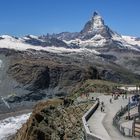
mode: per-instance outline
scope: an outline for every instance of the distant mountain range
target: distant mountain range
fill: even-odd
[[[75,49],[81,48],[94,49],[98,48],[105,47],[124,49],[131,50],[140,51],[140,38],[137,37],[125,36],[119,34],[110,29],[107,25],[105,25],[104,21],[100,15],[96,12],[95,11],[92,17],[85,25],[83,29],[79,32],[72,33],[68,32],[58,33],[60,34],[54,34],[50,35],[50,34],[40,36],[28,35],[24,37],[20,38],[4,35],[0,37],[0,47],[3,48],[10,48],[19,50],[34,49],[45,49],[39,47],[50,47],[71,48],[77,48]]]

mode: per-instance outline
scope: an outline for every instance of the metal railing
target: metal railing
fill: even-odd
[[[113,125],[119,130],[122,135],[131,137],[133,134],[132,133],[132,129],[122,126],[119,122],[121,118],[128,110],[128,106],[127,104],[124,108],[120,108],[122,109],[118,111],[113,119]]]

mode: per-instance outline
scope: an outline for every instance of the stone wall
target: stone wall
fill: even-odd
[[[103,139],[98,136],[90,132],[87,122],[94,112],[95,112],[99,105],[99,101],[96,101],[94,105],[86,112],[82,118],[83,125],[84,125],[85,139],[88,140],[101,140]]]

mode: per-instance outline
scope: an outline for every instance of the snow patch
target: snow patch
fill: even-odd
[[[18,116],[14,117],[10,117],[3,120],[0,120],[0,140],[5,140],[10,136],[16,133],[18,129],[20,129],[22,125],[26,122],[29,117],[31,113],[27,113],[29,114],[25,114]]]
[[[98,29],[104,27],[104,22],[101,16],[97,15],[95,16],[94,16],[92,20],[93,22],[93,29]]]
[[[13,37],[8,35],[3,35],[1,36],[0,37],[1,37],[5,39],[13,39]]]
[[[128,36],[120,36],[116,34],[112,36],[112,38],[114,41],[117,41],[121,43],[120,45],[131,50],[140,51],[140,49],[135,46],[136,45],[136,42],[138,43],[137,41],[134,42],[134,38],[136,38],[134,37],[134,38]],[[140,43],[139,43],[139,46],[140,46]],[[139,41],[140,42],[140,41]],[[137,45],[138,45],[138,44]]]
[[[29,35],[25,36],[19,39],[24,40],[28,40],[32,38],[33,39],[35,39],[39,40],[38,37],[39,36],[32,35]]]
[[[137,38],[132,36],[122,36],[123,39],[129,43],[129,44],[134,45],[140,46],[140,40],[136,41]]]
[[[64,40],[65,43],[69,44],[73,43],[79,45],[84,48],[84,47],[89,46],[93,46],[93,48],[96,47],[100,47],[104,46],[107,41],[104,37],[99,34],[96,35],[90,39],[86,40],[77,39],[68,41]]]
[[[48,45],[48,47],[36,46],[25,43],[24,42],[25,37],[24,39],[19,38],[21,39],[16,39],[11,37],[7,37],[4,39],[0,40],[0,48],[15,49],[13,50],[26,51],[28,49],[40,50],[44,50],[45,51],[57,53],[70,52],[78,52],[76,53],[83,51],[87,51],[87,50],[82,48],[78,49],[72,49],[61,47],[57,47],[53,46],[49,47]],[[98,54],[99,54],[97,51],[93,50],[92,51],[93,53]],[[77,39],[76,42],[78,41]]]
[[[100,34],[97,34],[90,40],[100,40],[105,38]]]
[[[72,49],[60,47],[47,47],[47,51],[55,53],[63,53],[67,52],[72,53],[76,53],[89,52],[96,54],[101,54],[95,50],[91,49],[82,48],[76,49]]]

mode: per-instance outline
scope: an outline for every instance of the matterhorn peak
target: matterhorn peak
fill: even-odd
[[[94,12],[91,22],[92,26],[91,24],[93,30],[96,29],[104,27],[104,21],[100,15],[96,12]]]
[[[95,11],[93,14],[92,18],[90,18],[92,19],[88,21],[84,27],[84,29],[80,32],[83,33],[92,33],[102,29],[105,27],[104,21],[101,16],[100,16],[98,12]]]
[[[96,10],[93,14],[93,17],[96,16],[100,15],[99,14]]]

